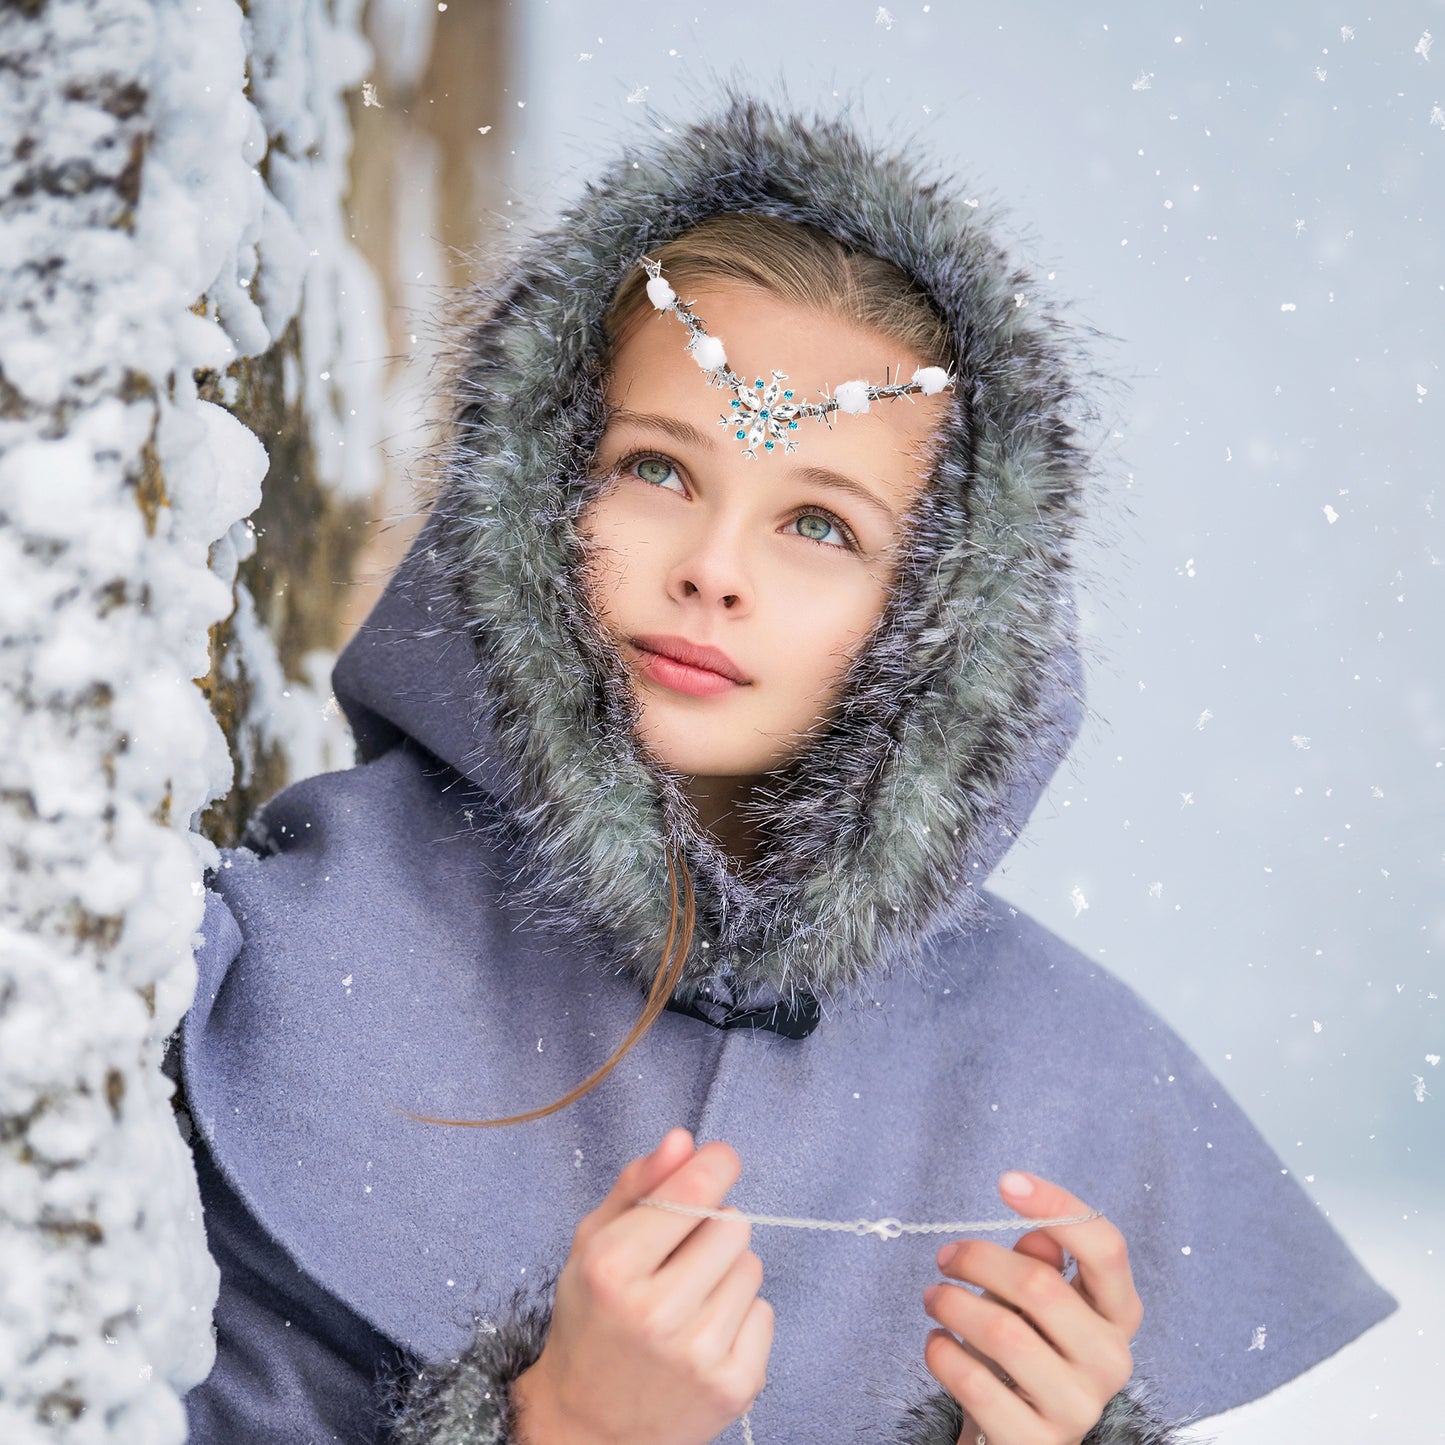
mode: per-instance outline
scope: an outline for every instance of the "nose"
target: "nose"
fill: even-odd
[[[666,577],[667,594],[676,600],[707,606],[718,605],[734,613],[745,611],[752,606],[753,590],[741,540],[735,531],[714,523],[690,529],[680,543],[679,552]]]

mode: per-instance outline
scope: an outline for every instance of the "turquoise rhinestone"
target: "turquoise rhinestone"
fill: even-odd
[[[798,425],[797,421],[789,421],[789,429],[797,429]]]
[[[766,407],[760,411],[760,417],[764,419],[768,418],[770,416],[770,412]]]
[[[765,450],[773,450],[776,444],[772,441],[767,441],[765,444]]]
[[[755,389],[761,390],[764,385],[762,379],[757,379],[755,382]]]
[[[746,434],[744,430],[740,430],[735,433],[736,439],[740,440],[745,439]]]
[[[784,392],[784,399],[790,400],[793,398],[794,394],[793,390],[789,390]]]
[[[741,403],[738,399],[733,399],[730,403],[731,407],[735,409],[741,408]]]

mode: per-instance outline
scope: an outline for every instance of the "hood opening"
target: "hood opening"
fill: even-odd
[[[676,839],[694,879],[698,924],[676,997],[694,1001],[714,986],[742,1006],[804,993],[842,1002],[876,970],[917,963],[926,940],[978,918],[980,888],[1021,828],[1076,734],[1084,713],[1069,554],[1089,465],[1072,420],[1085,360],[1079,332],[1056,314],[1003,247],[990,216],[904,158],[873,149],[841,119],[788,114],[735,93],[715,116],[636,143],[548,230],[524,244],[505,278],[471,302],[480,318],[466,338],[436,506],[380,603],[338,662],[333,685],[367,758],[410,738],[465,775],[493,800],[530,852],[526,899],[546,922],[610,941],[616,965],[649,982],[668,926],[665,839]],[[756,865],[739,870],[701,829],[675,777],[647,762],[630,731],[635,717],[624,667],[578,598],[578,515],[588,499],[587,471],[603,427],[602,317],[618,284],[653,247],[718,212],[750,212],[803,222],[897,265],[928,297],[953,335],[959,376],[934,480],[919,500],[893,592],[829,722],[802,754],[767,778],[750,806],[762,834]]]

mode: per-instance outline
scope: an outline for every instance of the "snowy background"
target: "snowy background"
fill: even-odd
[[[620,129],[690,118],[736,64],[762,89],[810,106],[850,103],[863,129],[890,143],[912,134],[970,193],[1003,198],[1032,261],[1086,320],[1119,338],[1100,357],[1132,390],[1118,401],[1116,453],[1085,557],[1093,721],[995,887],[1136,987],[1209,1063],[1403,1308],[1311,1377],[1219,1425],[1224,1442],[1445,1440],[1425,1381],[1439,1372],[1445,1335],[1444,1055],[1445,817],[1445,548],[1438,491],[1445,402],[1445,3],[1229,3],[796,4],[757,12],[704,0],[673,11],[632,0],[590,5],[550,0],[511,9],[511,80],[478,144],[497,147],[508,185],[491,226],[543,224],[614,150]]]

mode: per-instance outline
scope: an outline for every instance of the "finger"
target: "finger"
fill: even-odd
[[[1046,1227],[1039,1231],[1054,1240],[1077,1259],[1079,1289],[1098,1312],[1132,1336],[1142,1319],[1142,1309],[1134,1284],[1124,1237],[1110,1221],[1101,1217],[1082,1224]],[[1091,1207],[1054,1183],[1020,1171],[1009,1171],[1000,1178],[999,1191],[1006,1204],[1027,1217],[1042,1218],[1083,1214]]]
[[[774,1314],[771,1304],[760,1297],[754,1297],[734,1341],[732,1359],[741,1379],[747,1382],[755,1397],[767,1384],[767,1365],[774,1338]]]
[[[1066,1259],[1065,1252],[1059,1244],[1044,1234],[1037,1232],[1032,1232],[1021,1237],[1013,1246],[1015,1252],[1037,1260],[1062,1273],[1066,1267]]]
[[[625,1279],[652,1276],[689,1234],[708,1221],[701,1217],[636,1205],[603,1227],[594,1238],[594,1244],[606,1247],[613,1256],[613,1265]],[[717,1208],[741,1174],[741,1161],[731,1146],[721,1141],[711,1141],[700,1149],[661,1184],[650,1190],[650,1197],[696,1208]]]
[[[936,1285],[925,1294],[925,1309],[936,1320],[1011,1379],[1016,1387],[1046,1418],[1084,1418],[1095,1402],[1089,1388],[1092,1380],[1062,1356],[1024,1318],[1003,1305],[958,1285]]]
[[[720,1358],[732,1352],[744,1323],[757,1297],[763,1278],[762,1262],[755,1253],[747,1250],[732,1266],[695,1312],[696,1328],[700,1341],[710,1343],[714,1358]]]
[[[692,1136],[686,1129],[679,1127],[668,1131],[652,1153],[633,1159],[622,1169],[608,1194],[584,1219],[578,1231],[579,1236],[587,1238],[632,1208],[638,1199],[645,1196],[678,1169],[695,1152]]]
[[[1070,1362],[1101,1376],[1112,1373],[1122,1344],[1121,1330],[1103,1317],[1048,1264],[989,1241],[972,1239],[961,1242],[942,1270],[948,1277],[981,1286],[992,1298],[990,1302],[1026,1317],[1017,1322],[1031,1333],[1036,1331]]]
[[[931,1330],[925,1343],[924,1362],[930,1372],[964,1409],[980,1433],[990,1440],[1030,1440],[1038,1438],[1039,1419],[1032,1406],[1013,1390],[1002,1383],[988,1363],[973,1356],[946,1330]]]
[[[654,1277],[657,1288],[676,1300],[679,1311],[686,1317],[699,1311],[742,1257],[749,1252],[752,1225],[735,1209],[730,1209],[733,1220],[702,1219],[665,1261]]]

